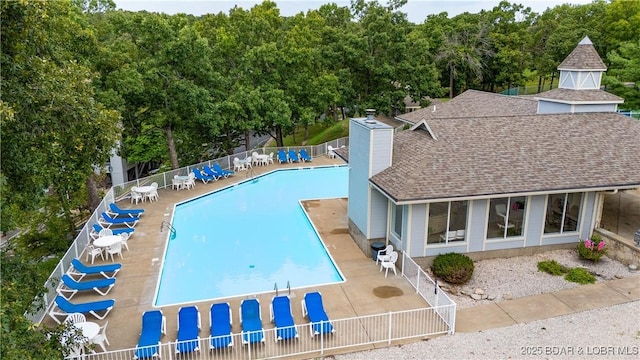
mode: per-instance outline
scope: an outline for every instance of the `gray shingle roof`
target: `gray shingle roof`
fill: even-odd
[[[393,165],[372,177],[370,181],[397,201],[423,200],[487,195],[634,185],[640,185],[640,122],[614,113],[584,113],[580,114],[559,114],[524,116],[481,117],[433,119],[427,121],[439,140],[433,140],[425,130],[406,130],[397,134],[394,139]]]
[[[570,70],[574,69],[583,70],[607,70],[606,66],[597,52],[588,37],[585,37],[557,68],[559,70]]]
[[[588,90],[579,90],[560,88],[550,90],[540,93],[534,96],[537,99],[544,99],[563,100],[566,102],[577,102],[588,101],[624,103],[624,99],[620,97],[598,89]]]
[[[409,113],[396,116],[401,120],[412,123],[416,123],[423,119],[458,117],[469,117],[473,116],[477,117],[494,116],[497,114],[506,115],[522,115],[535,114],[537,110],[537,101],[532,98],[526,98],[514,96],[510,96],[474,90],[468,90],[449,101],[435,104],[436,111],[434,113],[432,106]]]

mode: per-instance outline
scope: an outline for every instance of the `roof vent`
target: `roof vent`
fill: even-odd
[[[375,113],[376,113],[375,109],[366,109],[365,111],[366,115],[366,119],[369,120],[375,120]]]

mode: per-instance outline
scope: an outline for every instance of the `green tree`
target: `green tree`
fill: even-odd
[[[6,202],[2,203],[3,209],[12,209],[6,213],[14,217],[6,223],[28,229],[38,229],[42,219],[34,214],[49,214],[44,223],[56,223],[60,214],[65,219],[66,227],[51,226],[47,229],[59,228],[58,237],[64,239],[66,233],[73,233],[75,228],[70,209],[83,208],[86,203],[86,185],[96,166],[105,164],[120,134],[118,127],[119,112],[108,109],[96,100],[93,85],[94,75],[84,64],[95,50],[93,32],[82,22],[80,13],[67,2],[2,2],[2,61],[4,89],[2,93],[2,173],[5,179]],[[3,221],[3,230],[7,230]]]
[[[640,40],[624,42],[619,46],[618,50],[610,52],[607,57],[611,65],[602,82],[607,85],[607,90],[625,99],[624,104],[620,106],[625,109],[633,110],[640,109]]]

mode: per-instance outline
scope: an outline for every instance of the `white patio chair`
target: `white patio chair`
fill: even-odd
[[[80,313],[71,313],[65,318],[64,322],[74,324],[82,322],[86,322],[86,318],[84,314]]]
[[[136,204],[138,204],[138,201],[142,201],[143,199],[143,198],[142,194],[136,191],[137,187],[132,187],[130,191],[131,201],[132,204],[135,201]]]
[[[388,261],[390,258],[393,251],[393,247],[390,243],[386,248],[382,250],[378,250],[376,257],[376,264],[377,266],[378,262],[384,261]]]
[[[107,352],[105,344],[110,345],[110,344],[106,335],[106,330],[108,325],[108,321],[106,321],[104,325],[100,327],[99,333],[96,336],[89,340],[91,343],[99,346],[102,348],[103,352]]]
[[[507,229],[511,228],[515,228],[515,224],[507,222],[506,208],[506,204],[498,204],[494,206],[496,207],[495,208],[496,214],[503,220],[497,222],[497,226],[503,231],[506,227]]]
[[[195,174],[192,172],[190,172],[188,176],[189,178],[188,180],[184,181],[184,182],[183,186],[187,189],[189,189],[189,190],[195,187],[196,183]]]
[[[274,164],[274,154],[272,151],[269,155],[267,166],[269,164]]]
[[[335,158],[336,156],[335,151],[334,153],[335,148],[334,148],[330,145],[327,146],[328,152],[328,156],[331,158]]]
[[[256,166],[259,165],[260,159],[259,154],[256,152],[252,152],[250,159],[251,159],[252,166]]]
[[[457,234],[455,230],[451,231],[449,231],[444,234],[441,234],[440,236],[441,242],[443,242],[447,240],[451,241],[455,239]]]
[[[397,273],[396,269],[395,264],[398,258],[398,254],[396,251],[392,251],[390,255],[390,257],[388,261],[382,261],[380,270],[381,272],[384,267],[385,271],[385,278],[387,277],[389,268],[390,270],[391,268],[397,277]]]
[[[158,184],[157,182],[153,182],[151,185],[152,188],[153,186],[153,190],[152,190],[146,194],[146,196],[149,200],[150,201],[157,201],[159,197],[158,196],[157,187],[158,189]]]
[[[88,244],[85,250],[86,252],[86,260],[87,262],[90,256],[91,258],[91,264],[93,264],[96,256],[100,255],[100,256],[104,261],[104,257],[103,253],[102,248],[96,247],[91,244]]]
[[[460,230],[457,230],[456,233],[455,240],[459,241],[460,240],[464,240],[465,238],[465,233],[466,233],[464,229]]]
[[[247,170],[244,164],[240,162],[240,159],[236,157],[235,157],[233,161],[234,165],[234,170],[235,172]]]
[[[114,255],[119,255],[123,260],[122,247],[122,243],[121,241],[117,241],[106,250],[107,255],[110,256],[112,262],[115,262]]]
[[[183,181],[182,181],[178,179],[178,175],[174,175],[173,179],[172,180],[172,189],[175,190],[179,190],[181,189],[183,185]]]
[[[109,236],[113,235],[113,231],[109,228],[104,228],[98,233],[98,237]]]
[[[129,251],[128,244],[128,240],[131,235],[131,233],[120,233],[119,236],[120,236],[122,240],[121,241],[123,247],[126,248],[127,251]]]

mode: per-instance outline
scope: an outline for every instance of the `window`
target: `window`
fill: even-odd
[[[565,193],[563,194],[556,194],[548,195],[547,204],[547,210],[545,222],[545,233],[560,233],[577,231],[581,212],[582,193]]]
[[[428,235],[427,244],[447,243],[454,241],[462,241],[466,240],[466,229],[468,202],[464,201],[457,201],[453,202],[431,203],[429,206]]]
[[[403,217],[403,207],[399,205],[397,205],[393,207],[393,226],[392,231],[401,241],[402,237]]]
[[[526,197],[521,196],[519,197],[513,197],[490,199],[490,208],[487,227],[487,238],[496,238],[503,239],[509,237],[523,236],[524,223],[526,219]]]

